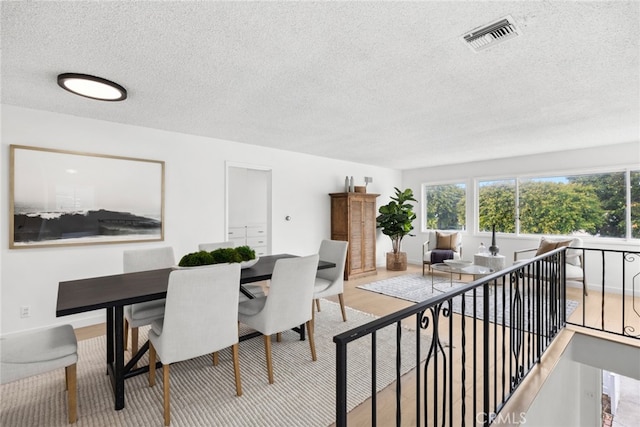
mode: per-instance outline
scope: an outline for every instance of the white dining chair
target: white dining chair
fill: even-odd
[[[76,335],[72,326],[67,324],[36,331],[29,331],[0,338],[0,384],[19,380],[61,368],[65,368],[65,387],[67,391],[67,409],[68,421],[71,425],[77,421],[77,363],[78,359]],[[46,381],[43,381],[43,389],[55,394]]]
[[[314,281],[319,259],[318,253],[304,257],[278,259],[275,264],[268,295],[240,303],[238,307],[238,318],[240,322],[256,330],[264,335],[265,352],[269,384],[274,383],[271,351],[271,335],[276,334],[300,325],[306,324],[312,360],[316,361],[316,355],[310,306],[313,300]]]
[[[127,345],[129,328],[131,330],[131,346],[132,356],[138,352],[138,327],[149,325],[155,320],[160,318],[164,315],[165,299],[133,304],[124,307],[124,315],[125,319],[124,332],[125,349]],[[175,265],[175,261],[174,252],[172,247],[162,247],[156,248],[124,251],[123,256],[123,269],[124,273],[128,273],[166,268],[170,268]]]
[[[238,343],[238,289],[240,277],[240,264],[234,263],[214,265],[206,268],[177,270],[170,273],[166,299],[164,318],[153,321],[149,334],[149,387],[155,386],[156,357],[162,362],[163,378],[163,401],[165,426],[170,425],[170,395],[169,386],[170,364],[190,359],[231,347],[237,396],[242,396],[242,391],[239,366]],[[202,387],[210,387],[215,385],[203,382]],[[214,365],[218,362],[214,356]]]
[[[320,303],[319,298],[324,298],[329,296],[338,295],[343,321],[347,321],[343,294],[344,290],[344,272],[348,247],[348,241],[322,240],[319,251],[319,258],[324,261],[328,261],[337,264],[333,268],[317,270],[315,281],[314,296],[313,296],[317,310],[320,311]]]
[[[205,251],[209,252],[213,251],[217,249],[226,248],[234,248],[236,244],[232,241],[226,241],[222,242],[202,243],[198,245],[199,251]],[[264,289],[261,285],[251,284],[246,284],[242,286],[250,293],[255,297],[260,297],[265,295]],[[247,296],[240,291],[239,294],[239,301],[242,302],[251,298]]]

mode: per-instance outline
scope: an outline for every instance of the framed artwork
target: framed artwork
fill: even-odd
[[[164,239],[164,161],[158,161],[24,146],[10,145],[10,212],[9,247],[13,249],[58,246],[149,241],[160,241]]]

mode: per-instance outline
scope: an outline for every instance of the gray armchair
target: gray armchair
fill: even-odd
[[[422,274],[425,275],[425,267],[429,265],[429,270],[431,269],[432,259],[432,254],[437,250],[448,250],[452,251],[451,258],[448,259],[460,260],[462,257],[462,237],[460,232],[452,232],[430,231],[428,235],[428,240],[423,243],[423,269]]]

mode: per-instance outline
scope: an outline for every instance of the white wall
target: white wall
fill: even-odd
[[[403,241],[403,250],[408,253],[409,263],[421,264],[422,243],[426,240],[427,234],[420,231],[423,199],[420,186],[424,183],[438,183],[465,182],[467,186],[467,231],[463,232],[463,259],[473,260],[473,256],[482,241],[488,247],[491,241],[491,233],[476,233],[476,223],[473,193],[475,188],[475,179],[511,178],[515,176],[577,172],[592,171],[608,171],[615,168],[640,167],[640,142],[636,141],[628,143],[611,145],[593,148],[511,158],[409,170],[403,172],[402,176],[403,188],[411,188],[419,201],[417,212],[418,218],[414,224],[416,237],[406,237]],[[498,232],[496,241],[502,255],[506,256],[507,266],[512,264],[514,250],[537,247],[540,238],[536,236],[524,236],[502,235]],[[620,250],[639,250],[639,240],[602,239],[584,238],[584,247]],[[586,281],[596,289],[600,287],[601,270],[597,257],[592,262],[590,253],[587,259]],[[619,291],[619,276],[607,277],[607,288],[614,292]]]
[[[640,379],[640,348],[630,345],[575,332],[563,354],[537,394],[526,414],[526,426],[536,427],[569,426],[601,426],[602,371],[606,370],[631,378]]]
[[[62,323],[71,323],[77,327],[105,321],[103,311],[56,318],[55,312],[58,281],[121,273],[122,269],[122,250],[167,245],[173,246],[177,257],[197,249],[198,242],[227,240],[224,222],[225,210],[225,161],[272,166],[273,206],[272,253],[285,252],[302,255],[316,252],[322,239],[330,237],[330,199],[327,193],[343,191],[344,177],[353,175],[357,182],[364,182],[364,176],[375,177],[368,191],[382,194],[378,201],[379,205],[386,202],[396,186],[400,186],[401,175],[399,171],[202,137],[3,105],[1,113],[2,121],[1,176],[2,188],[0,228],[1,254],[1,298],[0,333],[4,334]],[[9,169],[9,144],[24,145],[165,161],[165,242],[97,245],[30,249],[8,249]],[[378,264],[384,264],[384,252],[391,247],[387,237],[379,234]],[[19,306],[31,306],[32,316],[23,320],[19,315]],[[292,221],[284,221],[287,215],[291,216]]]

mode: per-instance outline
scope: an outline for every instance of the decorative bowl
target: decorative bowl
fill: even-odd
[[[249,268],[256,264],[259,260],[259,257],[256,256],[256,258],[252,260],[246,261],[244,261],[240,263],[241,267],[241,269]]]
[[[191,266],[184,266],[174,265],[172,268],[177,270],[178,269],[203,268],[210,267],[220,264],[205,264],[207,265]],[[241,269],[249,268],[256,264],[259,260],[259,257],[256,257],[255,259],[247,261],[243,261],[239,263],[241,267]]]
[[[443,262],[447,265],[451,267],[457,267],[459,268],[468,266],[472,264],[472,262],[471,261],[461,260],[444,260]]]

